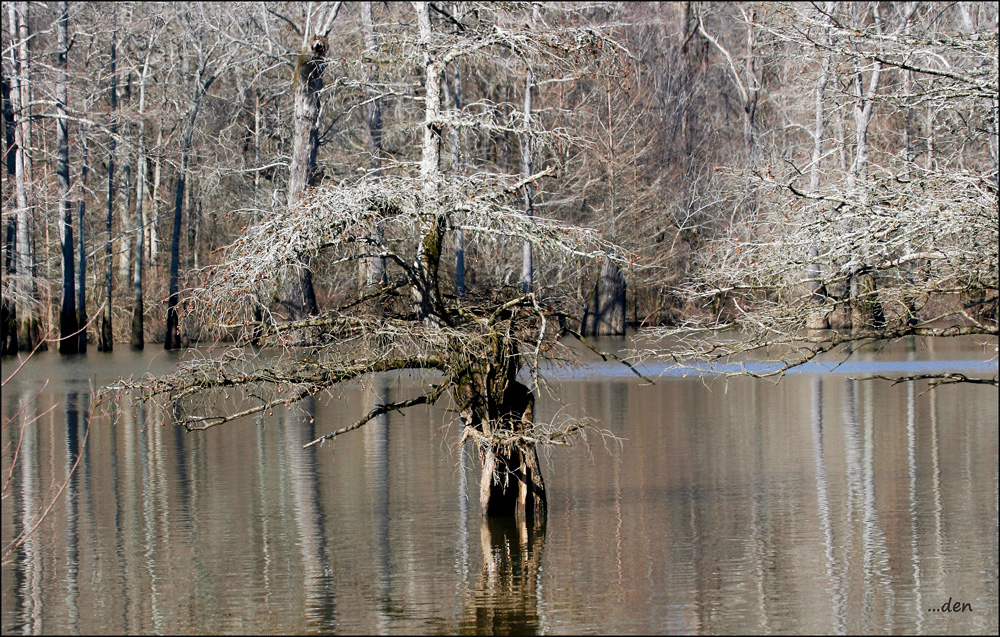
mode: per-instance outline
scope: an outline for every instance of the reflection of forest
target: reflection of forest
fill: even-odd
[[[1,506],[4,541],[16,535],[82,452],[80,464],[40,531],[3,566],[3,632],[124,632],[577,633],[585,631],[675,633],[766,632],[992,632],[993,615],[927,613],[950,596],[973,604],[997,599],[987,585],[996,565],[996,402],[993,388],[944,388],[929,393],[922,381],[893,385],[828,375],[799,375],[775,384],[745,379],[661,382],[652,387],[623,381],[571,382],[557,387],[564,405],[540,399],[539,421],[561,409],[584,409],[624,439],[623,447],[599,443],[540,453],[551,495],[545,528],[483,523],[476,513],[477,459],[454,448],[459,434],[438,408],[420,408],[379,420],[331,445],[301,449],[309,438],[350,422],[399,391],[392,376],[262,418],[193,435],[170,426],[157,410],[123,401],[99,408],[84,446],[90,400],[84,387],[56,394],[4,394],[3,413],[9,417],[21,397],[35,414],[60,404],[20,439],[20,456]],[[18,444],[18,431],[4,429],[3,444]],[[104,408],[114,409],[118,423],[111,426]]]
[[[538,601],[540,565],[545,536],[545,520],[526,521],[519,518],[484,518],[481,523],[480,534],[483,556],[483,564],[479,584],[466,596],[460,632],[464,634],[526,635],[539,633]]]

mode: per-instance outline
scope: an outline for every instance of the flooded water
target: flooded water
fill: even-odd
[[[47,511],[46,517],[2,565],[2,633],[41,633],[986,633],[998,632],[998,395],[992,386],[958,385],[927,391],[927,381],[855,380],[853,376],[955,367],[971,375],[996,373],[995,345],[955,340],[899,343],[884,351],[860,354],[853,368],[815,368],[774,381],[666,372],[653,386],[605,364],[558,370],[537,404],[538,419],[586,413],[622,439],[541,452],[550,509],[544,526],[486,523],[477,514],[478,461],[472,447],[460,449],[452,414],[438,407],[415,407],[379,420],[322,448],[301,449],[305,442],[356,420],[379,400],[404,398],[420,379],[385,376],[256,422],[234,423],[195,434],[164,424],[158,411],[125,399],[109,406],[117,420],[93,407],[90,389],[119,377],[171,370],[177,354],[119,352],[66,359],[52,352],[34,358],[3,388],[2,543],[5,548]],[[17,360],[4,358],[3,376],[11,374]],[[24,414],[36,419],[22,430]]]

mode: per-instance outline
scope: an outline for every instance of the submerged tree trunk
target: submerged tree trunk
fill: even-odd
[[[154,49],[155,33],[150,39],[140,78],[138,115],[139,119],[139,149],[137,162],[135,194],[136,204],[136,233],[135,260],[133,268],[133,315],[132,319],[130,345],[133,350],[142,350],[144,346],[143,295],[143,267],[145,228],[143,213],[145,183],[147,166],[146,124],[145,119],[145,97],[150,55]]]
[[[517,516],[527,519],[544,516],[547,509],[546,493],[535,445],[518,437],[533,425],[534,413],[534,396],[526,386],[515,379],[521,363],[516,346],[497,333],[494,351],[485,352],[478,367],[468,372],[457,386],[455,398],[460,408],[460,416],[465,426],[474,432],[482,468],[480,483],[480,508],[482,515],[489,517]]]
[[[30,160],[27,154],[30,108],[28,37],[28,2],[8,3],[10,39],[9,47],[14,73],[10,97],[12,109],[15,115],[15,202],[17,207],[16,252],[16,293],[15,310],[18,323],[18,347],[22,350],[33,350],[37,344],[41,350],[47,348],[41,340],[40,327],[32,306],[35,297],[32,281],[34,270],[34,256],[31,250],[29,231],[31,215],[28,199]]]
[[[113,211],[115,190],[114,185],[116,139],[117,135],[117,84],[116,61],[116,44],[114,34],[112,34],[110,53],[110,87],[109,91],[110,107],[110,137],[108,149],[107,215],[106,220],[106,263],[105,286],[105,303],[101,319],[100,332],[98,343],[98,351],[107,352],[113,351],[112,312],[113,271],[112,232]]]
[[[626,284],[624,277],[615,263],[610,260],[606,260],[599,279],[595,284],[593,295],[585,311],[581,326],[581,333],[588,336],[609,335],[615,335],[620,336],[625,334],[625,318]]]
[[[71,207],[69,199],[70,193],[68,137],[66,108],[68,96],[67,74],[68,32],[68,2],[64,0],[59,4],[58,33],[58,45],[56,98],[57,112],[57,174],[61,228],[62,280],[63,279],[60,315],[60,330],[59,353],[64,354],[74,354],[79,352],[79,340],[76,334],[78,329],[76,308],[74,246]]]
[[[200,74],[194,86],[193,102],[183,137],[181,160],[178,172],[175,199],[169,285],[169,290],[164,348],[168,350],[181,348],[179,330],[179,319],[177,307],[179,299],[179,254],[182,212],[184,199],[186,171],[195,123],[203,96],[215,79],[214,75],[203,82]]]
[[[4,76],[0,82],[2,90],[2,100],[5,138],[4,155],[8,181],[9,184],[14,184],[16,171],[15,158],[16,149],[14,129],[15,125],[11,103],[11,85],[9,79]],[[0,304],[0,354],[13,355],[17,353],[17,326],[15,299],[5,294]],[[12,216],[6,223],[4,275],[15,281],[16,225],[16,217]],[[11,197],[5,191],[4,197]]]

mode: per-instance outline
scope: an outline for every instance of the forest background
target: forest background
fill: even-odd
[[[735,326],[765,332],[792,327],[872,328],[891,335],[922,325],[997,334],[997,6],[992,3],[488,3],[429,3],[434,32],[474,44],[484,25],[503,35],[486,55],[455,55],[444,62],[441,172],[492,174],[539,173],[529,200],[535,218],[592,228],[629,258],[618,262],[627,283],[623,319],[632,326]],[[248,228],[288,204],[294,130],[296,66],[318,19],[329,19],[311,187],[349,183],[365,175],[412,175],[421,161],[426,76],[416,15],[408,3],[346,3],[335,13],[321,3],[6,3],[3,12],[3,352],[57,343],[61,351],[166,342],[168,348],[232,336],[223,328],[186,315],[189,292],[204,284],[206,268]],[[526,258],[519,245],[478,241],[475,233],[450,230],[442,245],[442,274],[455,294],[521,287]],[[538,298],[583,317],[598,281],[617,278],[606,263],[551,258],[536,245],[531,279]],[[372,283],[372,272],[332,258],[309,263],[317,308],[342,306]],[[544,60],[531,58],[531,39],[544,46],[550,30],[579,39]],[[177,305],[179,341],[168,335],[170,306]]]

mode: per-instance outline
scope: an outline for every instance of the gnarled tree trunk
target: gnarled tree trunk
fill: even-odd
[[[545,489],[535,445],[518,437],[533,425],[534,396],[526,386],[516,380],[520,359],[516,346],[497,333],[494,342],[497,348],[491,352],[485,352],[479,367],[468,372],[458,384],[455,398],[461,409],[460,414],[464,425],[474,431],[482,467],[480,487],[480,508],[482,515],[489,517],[518,516],[527,519],[544,516],[547,508]]]

